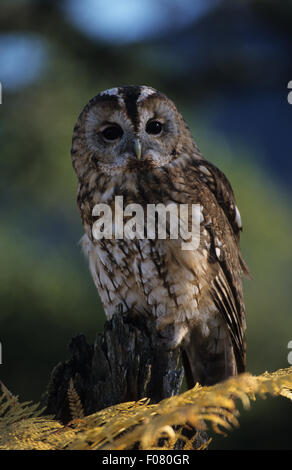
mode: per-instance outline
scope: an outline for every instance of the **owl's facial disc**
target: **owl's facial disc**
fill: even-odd
[[[144,168],[162,166],[170,162],[177,156],[183,121],[175,106],[166,96],[150,87],[142,86],[127,86],[114,88],[102,92],[91,100],[80,115],[80,119],[83,124],[83,131],[80,136],[84,141],[90,161],[100,165],[107,171]]]

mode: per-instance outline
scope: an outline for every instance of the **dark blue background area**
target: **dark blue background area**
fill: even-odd
[[[207,109],[210,118],[208,121],[210,125],[214,130],[218,131],[228,139],[232,139],[246,147],[251,146],[255,151],[263,166],[273,178],[274,182],[278,184],[284,183],[287,187],[287,189],[291,189],[292,152],[292,136],[291,132],[292,118],[292,108],[287,101],[287,88],[282,90],[261,90],[263,89],[241,92],[239,96],[237,92],[223,92],[219,95],[215,104],[209,102],[203,110]]]

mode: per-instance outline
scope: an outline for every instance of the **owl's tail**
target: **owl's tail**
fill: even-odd
[[[237,364],[231,339],[228,334],[214,338],[215,337],[203,337],[201,333],[198,329],[193,329],[190,335],[189,340],[186,344],[182,346],[182,360],[188,389],[193,388],[197,382],[203,386],[207,386],[212,385],[226,379],[231,376],[237,375],[238,373],[243,372],[244,367]]]

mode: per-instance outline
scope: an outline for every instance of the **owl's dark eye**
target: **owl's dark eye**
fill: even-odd
[[[150,120],[152,121],[148,121],[148,122],[146,125],[146,131],[148,134],[157,135],[161,133],[162,129],[162,123],[156,120]]]
[[[110,125],[104,129],[101,133],[103,137],[107,140],[112,141],[121,138],[123,134],[123,132],[122,128],[118,125],[114,124],[116,125]]]

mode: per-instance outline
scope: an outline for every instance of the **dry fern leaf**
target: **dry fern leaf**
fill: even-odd
[[[192,449],[196,435],[190,438],[185,437],[182,433],[182,429],[191,426],[200,432],[210,426],[218,433],[226,432],[238,425],[238,412],[236,408],[236,400],[240,400],[245,408],[250,407],[250,399],[254,400],[256,395],[263,397],[269,394],[273,396],[281,395],[292,399],[292,367],[271,373],[266,372],[260,376],[256,377],[249,374],[242,374],[210,387],[202,387],[198,384],[192,389],[180,395],[166,399],[155,405],[150,405],[147,399],[113,406],[83,418],[76,423],[73,429],[68,426],[64,426],[50,418],[38,417],[36,406],[27,403],[21,404],[13,398],[2,395],[0,399],[0,449],[98,449],[123,450],[135,448],[144,449],[162,449],[167,450],[174,449],[178,440],[184,441],[183,449]],[[75,407],[79,407],[77,398],[71,389],[71,401],[74,394]],[[202,444],[202,449],[207,447],[209,441]]]
[[[2,394],[0,397],[0,450],[24,450],[37,449],[41,450],[56,449],[58,445],[58,438],[52,434],[58,430],[64,428],[61,424],[49,417],[39,417],[43,410],[39,409],[39,405],[28,402],[20,403],[17,396],[12,395],[5,386],[1,382]],[[75,435],[71,433],[71,439]]]
[[[140,404],[124,404],[126,413],[112,415],[113,408],[104,410],[89,417],[91,422],[90,429],[82,428],[69,448],[74,449],[108,449],[115,450],[130,449],[139,442],[139,449],[170,449],[181,436],[180,431],[181,427],[190,424],[198,430],[206,430],[208,421],[215,432],[220,433],[227,431],[238,425],[238,412],[234,401],[239,398],[246,409],[250,406],[250,399],[254,399],[257,394],[263,397],[269,394],[274,396],[281,395],[291,398],[292,384],[292,367],[272,373],[265,373],[261,376],[255,377],[249,374],[242,374],[211,387],[202,387],[197,385],[192,389],[180,395],[166,399],[155,405]],[[164,446],[159,446],[159,441],[163,438]],[[186,440],[185,446],[188,447],[192,444]],[[100,417],[100,412],[103,416],[101,424]],[[177,431],[173,430],[180,425]]]
[[[68,390],[68,395],[69,405],[71,416],[73,420],[80,419],[84,418],[84,410],[81,401],[77,392],[74,386],[74,383],[72,378],[70,378]]]

